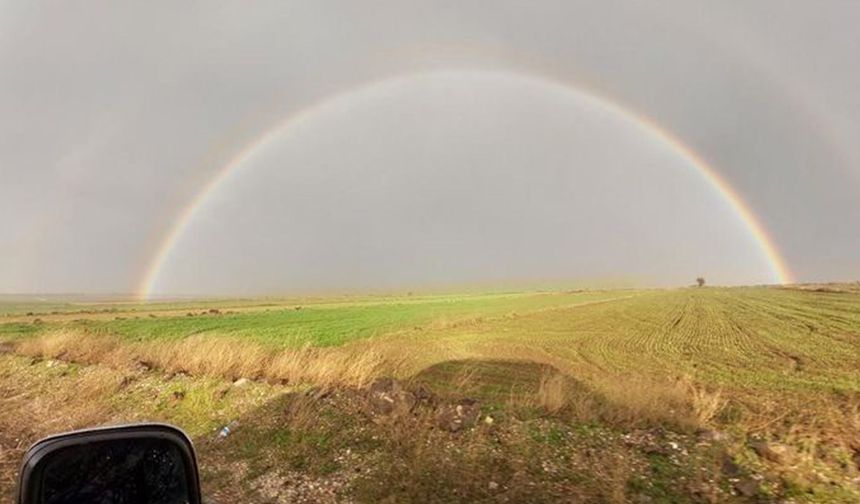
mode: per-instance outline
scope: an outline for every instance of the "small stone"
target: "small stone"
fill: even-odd
[[[494,422],[494,421],[493,417],[489,416],[489,415],[485,417],[484,422],[484,423],[488,425],[492,425]]]
[[[438,426],[451,432],[456,432],[474,425],[478,419],[480,414],[480,407],[476,400],[466,398],[462,400],[457,404],[444,406],[440,409],[437,418],[437,422]]]
[[[436,397],[430,388],[423,384],[419,384],[417,388],[414,391],[415,399],[419,402],[428,405],[432,405],[436,402]]]
[[[379,415],[388,415],[403,416],[411,412],[415,406],[416,402],[416,398],[414,394],[408,391],[398,382],[390,378],[380,378],[370,385],[368,401],[373,412]]]
[[[251,381],[246,378],[239,378],[233,382],[233,386],[236,387],[242,387],[247,385],[247,384]]]
[[[710,442],[725,442],[729,440],[729,435],[723,432],[716,430],[707,430],[707,429],[699,432],[698,434],[701,441]]]
[[[749,447],[760,457],[775,463],[780,463],[784,462],[786,449],[784,446],[774,443],[768,443],[764,441],[758,440],[749,443]]]
[[[135,364],[135,368],[139,371],[144,372],[149,371],[154,368],[154,364],[150,362],[142,360],[136,360]]]
[[[488,488],[491,490],[497,490],[499,486],[497,482],[493,481],[490,481],[488,485]]]

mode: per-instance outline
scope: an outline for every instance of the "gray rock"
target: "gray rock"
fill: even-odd
[[[406,415],[412,411],[416,403],[416,398],[414,394],[407,390],[396,380],[389,378],[380,378],[373,382],[369,389],[368,398],[368,402],[372,411],[379,415]]]
[[[457,432],[474,425],[480,416],[480,405],[474,399],[464,399],[453,405],[446,405],[440,408],[437,417],[437,423],[440,428],[453,432]]]

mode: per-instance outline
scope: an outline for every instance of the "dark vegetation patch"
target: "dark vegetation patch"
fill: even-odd
[[[453,392],[430,390],[426,382],[407,385],[383,378],[366,389],[313,390],[279,396],[237,422],[233,433],[225,438],[213,436],[198,441],[201,457],[216,468],[232,463],[236,469],[225,481],[223,473],[208,473],[204,479],[214,497],[235,498],[236,487],[262,501],[288,497],[291,502],[336,502],[348,498],[363,502],[562,502],[697,502],[728,498],[736,492],[719,462],[727,456],[725,444],[656,427],[647,429],[621,430],[597,423],[576,423],[557,418],[527,416]],[[476,414],[456,429],[442,419],[447,412],[465,404],[475,407]],[[488,365],[487,373],[499,370],[495,365]]]

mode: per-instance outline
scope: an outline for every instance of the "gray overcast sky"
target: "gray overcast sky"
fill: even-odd
[[[621,279],[641,284],[678,284],[702,274],[717,283],[771,282],[767,261],[731,208],[680,155],[619,113],[596,105],[582,90],[593,92],[661,126],[703,157],[748,203],[799,281],[860,279],[860,135],[860,1],[659,1],[407,2],[0,2],[0,292],[130,292],[138,289],[165,236],[186,206],[227,162],[285,118],[316,103],[297,125],[274,135],[206,199],[175,244],[153,285],[156,293],[243,294],[496,282]]]

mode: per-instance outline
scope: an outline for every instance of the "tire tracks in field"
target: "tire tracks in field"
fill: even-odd
[[[616,358],[616,351],[620,343],[628,339],[624,334],[631,325],[650,324],[648,318],[638,317],[635,313],[625,309],[614,302],[663,294],[661,292],[648,291],[637,294],[587,303],[576,306],[567,307],[570,311],[580,307],[603,305],[613,312],[611,317],[595,317],[578,321],[587,326],[574,328],[569,326],[563,327],[561,331],[557,331],[552,340],[557,349],[573,350],[577,360],[593,371],[597,371],[601,373],[616,372],[624,368]],[[550,341],[543,344],[549,345]],[[598,327],[593,326],[598,323]],[[609,323],[608,327],[604,324]]]
[[[840,305],[836,307],[826,304],[826,300],[810,300],[795,293],[785,293],[781,295],[764,296],[760,294],[744,300],[751,311],[768,318],[767,330],[761,331],[760,337],[763,350],[790,370],[803,370],[809,367],[817,367],[820,373],[830,369],[841,369],[860,368],[860,317],[856,318],[857,306],[839,298]],[[858,298],[852,298],[856,302],[860,302]],[[822,309],[822,303],[828,307]]]
[[[528,324],[537,317],[557,318],[554,314],[579,311],[591,307],[610,304],[648,295],[652,290],[607,298],[578,302],[557,306],[542,307],[524,311],[512,311],[501,315],[468,317],[442,325],[436,320],[408,329],[403,329],[381,334],[367,340],[352,342],[346,345],[359,349],[368,349],[381,352],[388,360],[395,362],[404,360],[404,353],[419,368],[446,360],[469,358],[487,358],[499,354],[508,356],[519,355],[531,356],[544,363],[549,355],[552,361],[558,361],[559,355],[546,349],[557,340],[567,339],[565,334],[551,328],[543,328],[538,341],[523,334],[517,326]],[[572,349],[569,343],[561,345],[567,349]],[[575,359],[565,359],[570,365]],[[584,352],[576,352],[584,356]]]

